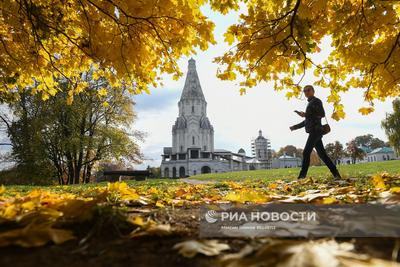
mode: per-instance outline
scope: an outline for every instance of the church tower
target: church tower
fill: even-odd
[[[183,90],[179,102],[178,101],[179,113],[178,117],[172,128],[172,154],[181,154],[182,159],[184,154],[186,154],[185,158],[187,157],[193,159],[202,157],[202,154],[209,153],[214,151],[214,130],[207,116],[207,103],[203,94],[196,68],[196,63],[194,59],[190,59],[188,62],[188,70]]]

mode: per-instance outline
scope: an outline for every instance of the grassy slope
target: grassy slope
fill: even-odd
[[[299,168],[290,168],[288,169],[275,169],[265,170],[243,171],[237,172],[217,173],[196,175],[191,177],[191,179],[208,180],[232,180],[255,179],[266,179],[270,180],[283,179],[292,179],[296,178],[300,170]],[[364,177],[372,175],[376,173],[387,172],[391,174],[400,174],[400,160],[391,160],[393,161],[378,162],[349,165],[338,166],[339,171],[343,177]],[[315,167],[310,167],[308,174],[308,176],[317,178],[330,177],[330,172],[326,166],[319,166]]]

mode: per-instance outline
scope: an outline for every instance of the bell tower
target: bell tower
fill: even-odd
[[[178,153],[177,154],[189,153],[189,158],[196,158],[200,157],[201,152],[214,152],[214,130],[207,116],[206,107],[207,109],[207,103],[204,96],[196,69],[196,62],[192,57],[188,62],[188,70],[183,90],[179,102],[178,101],[179,113],[178,117],[172,128],[172,154]]]

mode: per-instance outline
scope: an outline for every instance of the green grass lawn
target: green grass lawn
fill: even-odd
[[[249,181],[262,180],[266,182],[272,181],[280,179],[288,181],[297,178],[300,168],[289,168],[287,169],[275,169],[265,170],[243,171],[222,173],[200,174],[202,175],[191,176],[190,179],[202,180],[221,181],[231,180],[236,181]],[[359,164],[338,166],[341,175],[345,178],[365,178],[377,173],[388,172],[389,174],[400,175],[400,160]],[[24,185],[8,185],[7,188],[12,189],[12,193],[25,193],[35,189],[46,189],[55,192],[63,192],[78,193],[86,190],[92,187],[101,186],[106,186],[108,182],[102,182],[100,183],[93,183],[81,185],[68,185],[64,186],[52,185],[46,186]],[[166,178],[162,179],[148,179],[144,181],[138,181],[130,180],[125,182],[132,186],[138,185],[146,187],[156,187],[160,189],[166,188],[172,185],[176,185],[182,182],[181,179],[175,179]],[[324,181],[330,178],[331,174],[326,166],[309,167],[308,177],[316,178],[316,180]]]
[[[300,168],[290,168],[286,169],[275,169],[263,170],[243,171],[237,172],[217,173],[203,174],[189,177],[193,179],[206,180],[235,180],[258,179],[265,179],[269,180],[286,179],[290,180],[297,178]],[[343,178],[348,178],[352,177],[359,178],[370,176],[377,173],[386,172],[393,174],[400,174],[400,160],[394,160],[390,161],[365,163],[337,166]],[[324,178],[331,177],[329,170],[326,166],[314,166],[309,168],[308,176],[315,178]]]

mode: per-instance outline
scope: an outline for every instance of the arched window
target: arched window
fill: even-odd
[[[180,146],[180,152],[183,152],[183,146]]]
[[[169,178],[169,169],[167,166],[164,170],[164,177]]]
[[[185,177],[185,168],[184,167],[180,167],[179,170],[179,176],[180,178]]]
[[[203,166],[201,169],[201,173],[203,174],[207,173],[211,173],[211,168],[208,166]]]
[[[192,145],[195,145],[195,138],[196,137],[192,136]]]

